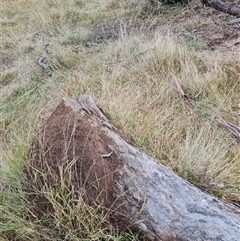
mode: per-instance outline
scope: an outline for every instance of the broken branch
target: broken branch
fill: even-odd
[[[217,120],[219,124],[220,124],[229,130],[236,138],[240,140],[240,127],[237,126],[229,122],[228,122],[221,118],[218,118]]]

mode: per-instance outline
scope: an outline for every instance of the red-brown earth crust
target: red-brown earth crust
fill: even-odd
[[[76,198],[81,197],[88,203],[97,205],[103,203],[106,208],[110,208],[115,200],[111,194],[113,190],[114,186],[120,175],[117,170],[121,167],[121,162],[114,153],[108,155],[111,151],[108,146],[112,142],[106,135],[101,127],[102,125],[101,120],[95,117],[83,110],[76,112],[70,106],[66,106],[63,101],[56,109],[40,130],[37,138],[32,146],[31,159],[31,165],[28,176],[33,182],[38,169],[42,174],[38,176],[36,186],[39,192],[44,191],[45,183],[54,189],[58,189],[63,183],[73,191]],[[51,211],[52,207],[41,195],[38,197],[32,197],[32,198],[40,212],[46,212]],[[107,154],[107,158],[103,157]]]

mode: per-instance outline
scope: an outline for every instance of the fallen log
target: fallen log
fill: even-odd
[[[205,5],[215,9],[224,13],[238,17],[240,16],[240,7],[234,4],[227,2],[219,0],[201,0],[201,2]],[[149,3],[153,5],[160,4],[172,4],[183,3],[187,3],[191,1],[192,0],[149,0]]]
[[[240,16],[240,7],[231,3],[225,2],[220,1],[222,0],[202,0],[202,3],[206,4],[206,5],[211,7],[222,12],[238,17]]]
[[[31,157],[31,164],[29,170],[31,181],[38,185],[37,189],[44,189],[44,183],[48,182],[53,189],[64,181],[68,182],[77,197],[82,198],[90,205],[100,205],[105,209],[110,222],[119,227],[142,233],[149,240],[160,240],[167,241],[171,240],[186,241],[200,240],[225,241],[238,241],[240,236],[240,209],[202,191],[181,178],[168,168],[158,163],[152,158],[137,148],[125,141],[116,129],[99,108],[95,104],[90,96],[85,95],[76,100],[65,97],[40,130],[37,139],[32,146]],[[46,204],[42,205],[39,198],[37,205],[43,212],[47,212]]]

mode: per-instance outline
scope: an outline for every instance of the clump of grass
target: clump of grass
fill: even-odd
[[[116,58],[129,60],[127,69],[124,65],[118,65],[110,78],[113,83],[116,79],[114,88],[110,89],[104,80],[101,80],[107,91],[107,105],[114,121],[129,139],[165,164],[170,166],[185,178],[205,189],[212,183],[225,183],[220,196],[235,199],[238,192],[238,184],[239,174],[229,175],[239,164],[238,144],[234,137],[218,126],[215,117],[224,116],[237,124],[237,118],[231,114],[233,110],[232,106],[237,107],[235,91],[239,81],[236,76],[231,75],[234,81],[223,86],[219,83],[226,81],[226,77],[221,68],[230,59],[223,63],[221,58],[212,60],[206,53],[191,53],[188,49],[181,46],[169,36],[164,38],[160,35],[148,42],[146,40],[134,42],[135,37],[121,39],[122,44],[114,44],[114,48],[109,49],[111,54],[121,53]],[[183,88],[186,94],[198,98],[186,104],[179,98],[173,81],[172,74],[179,77]],[[136,49],[149,50],[144,52],[144,56],[138,55],[131,58],[130,50],[134,43]],[[202,63],[203,57],[208,68],[202,69]],[[232,184],[237,188],[234,192],[232,188]],[[199,178],[191,179],[192,175]],[[229,170],[228,175],[225,169]],[[191,113],[188,108],[192,109]]]
[[[29,184],[29,177],[27,178],[28,161],[29,157],[28,152],[29,148],[27,143],[23,143],[16,146],[11,159],[6,163],[1,163],[1,170],[0,219],[0,237],[6,240],[65,240],[89,240],[102,239],[111,241],[130,240],[138,240],[138,235],[129,233],[121,233],[109,223],[105,212],[101,205],[92,207],[88,206],[83,200],[72,192],[68,182],[71,178],[62,179],[60,184],[54,187],[50,184],[44,181],[41,187],[37,184],[40,177],[44,178],[40,172],[36,170],[32,173],[34,178]],[[39,198],[47,208],[44,213],[37,204]],[[68,172],[65,169],[65,174]],[[71,174],[69,169],[69,176]]]

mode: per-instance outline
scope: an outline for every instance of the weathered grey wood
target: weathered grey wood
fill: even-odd
[[[69,167],[72,160],[77,160],[72,166],[71,175],[75,193],[79,194],[91,205],[101,202],[102,207],[106,209],[110,221],[117,225],[142,233],[149,240],[161,240],[166,241],[171,240],[198,241],[238,241],[240,236],[240,210],[236,207],[226,203],[200,190],[175,174],[172,170],[158,163],[152,158],[137,148],[125,141],[105,116],[94,103],[91,97],[86,95],[76,100],[64,98],[63,102],[53,113],[40,132],[38,139],[39,143],[34,145],[33,158],[32,164],[35,169],[39,169],[46,177],[60,179],[56,166]],[[51,180],[52,185],[56,185],[56,181]],[[63,146],[68,143],[67,150]],[[55,143],[59,143],[57,149]],[[58,157],[60,152],[62,159]],[[64,164],[67,159],[68,165]],[[58,155],[55,159],[54,155]]]
[[[206,4],[211,7],[222,12],[238,17],[240,16],[240,7],[233,4],[227,2],[223,2],[220,0],[202,0],[203,3]]]
[[[240,15],[240,7],[233,4],[227,2],[223,2],[220,0],[201,0],[202,3],[215,9],[228,14],[239,17]],[[163,3],[171,4],[178,3],[187,3],[191,1],[192,0],[149,0],[150,2],[150,4]]]

